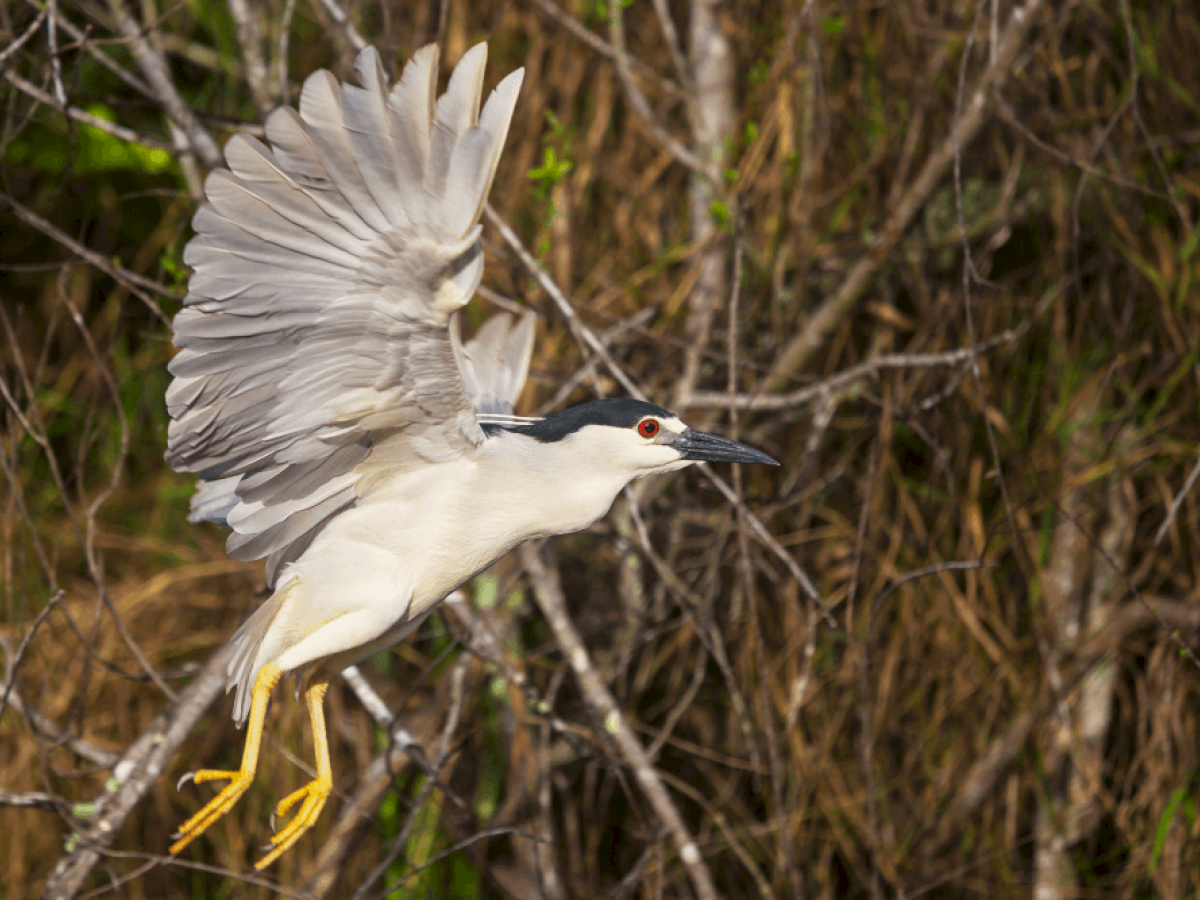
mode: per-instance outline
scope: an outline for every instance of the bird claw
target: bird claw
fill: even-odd
[[[281,818],[287,815],[293,808],[298,806],[294,814],[272,838],[269,852],[255,864],[255,868],[261,871],[275,861],[287,850],[297,842],[301,835],[310,829],[316,820],[331,791],[332,783],[326,778],[319,778],[313,781],[284,798],[277,806],[271,817],[273,830],[277,816]]]
[[[192,771],[183,774],[176,783],[176,791],[180,791],[184,784],[190,782],[194,782],[196,771]]]

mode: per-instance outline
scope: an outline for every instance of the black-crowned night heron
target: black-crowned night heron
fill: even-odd
[[[597,521],[630,480],[704,461],[775,463],[765,454],[725,438],[694,431],[661,407],[633,399],[600,400],[536,420],[511,415],[530,362],[534,319],[495,316],[463,347],[453,320],[480,283],[483,264],[479,219],[510,123],[523,73],[506,76],[479,112],[486,46],[465,53],[441,98],[435,98],[439,51],[431,45],[416,53],[390,90],[378,54],[368,47],[356,60],[360,87],[340,83],[325,70],[306,79],[297,111],[279,108],[266,121],[267,146],[249,135],[235,136],[226,147],[227,168],[212,172],[184,259],[195,270],[175,326],[168,462],[200,479],[190,518],[229,525],[228,553],[241,561],[266,557],[266,580],[275,592],[233,636],[236,652],[228,671],[236,721],[250,724],[239,771],[197,771],[194,781],[229,781],[219,794],[181,827],[175,854],[232,807],[253,780],[269,696],[284,673],[301,673],[316,746],[316,778],[278,804],[279,817],[297,808],[257,867],[271,864],[314,823],[333,786],[322,702],[331,674],[404,638],[451,591],[527,539],[576,531]]]

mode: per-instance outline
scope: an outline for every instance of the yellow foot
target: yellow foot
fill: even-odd
[[[294,817],[276,834],[270,839],[274,846],[270,852],[255,864],[256,869],[261,870],[273,863],[297,841],[316,821],[332,789],[331,780],[318,778],[284,798],[277,806],[276,816],[282,818],[298,803],[302,802]]]
[[[196,783],[218,780],[226,780],[230,782],[222,791],[179,828],[180,837],[169,849],[169,853],[176,854],[202,833],[219,818],[230,810],[245,792],[253,780],[253,772],[213,770],[201,770],[196,772],[192,779]]]
[[[254,684],[245,746],[240,769],[236,771],[212,770],[199,770],[192,778],[197,783],[222,780],[230,782],[223,790],[180,828],[180,837],[168,850],[173,855],[180,851],[232,808],[254,779],[266,711],[271,691],[282,675],[280,668],[272,661],[260,669]]]

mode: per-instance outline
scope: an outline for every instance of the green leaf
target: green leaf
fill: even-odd
[[[710,206],[710,213],[715,221],[723,228],[728,228],[730,223],[731,217],[728,207],[722,202],[718,200],[713,200]]]
[[[838,37],[845,31],[846,25],[846,21],[844,17],[828,16],[822,17],[822,28],[826,35],[830,37]]]
[[[528,172],[528,177],[532,180],[541,182],[546,185],[553,185],[572,169],[572,163],[568,160],[559,161],[553,147],[545,146],[543,150],[543,165]]]
[[[1155,871],[1164,846],[1168,831],[1180,802],[1185,796],[1185,789],[1181,788],[1173,793],[1164,810],[1160,819],[1148,868],[1148,874],[1153,875]]]

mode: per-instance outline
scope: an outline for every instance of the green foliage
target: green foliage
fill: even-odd
[[[731,227],[732,216],[727,205],[724,201],[714,199],[710,205],[710,213],[713,219],[722,229],[727,230]]]
[[[69,129],[53,130],[43,127],[31,128],[5,147],[6,162],[11,165],[28,167],[47,173],[62,174],[69,171],[77,175],[99,175],[120,170],[132,171],[144,175],[154,175],[177,170],[177,162],[165,150],[125,142],[90,124],[72,123]],[[90,104],[87,111],[101,119],[116,121],[112,109],[102,104]]]
[[[544,149],[544,160],[542,165],[529,171],[528,176],[535,184],[535,193],[539,196],[548,197],[549,189],[559,182],[563,176],[571,170],[572,164],[569,160],[558,161],[553,147],[547,145]]]
[[[614,0],[593,0],[587,8],[588,19],[591,24],[610,24],[612,20],[610,5]],[[616,0],[617,8],[621,10],[626,10],[633,6],[635,0]]]
[[[834,38],[840,37],[846,30],[847,23],[844,17],[827,15],[822,17],[821,22],[821,26],[823,31],[827,37]]]
[[[1149,864],[1149,873],[1153,875],[1159,863],[1169,830],[1175,819],[1179,805],[1190,797],[1187,788],[1179,788],[1170,797],[1159,820]]]
[[[536,252],[539,259],[544,258],[550,248],[550,231],[552,223],[563,212],[556,207],[552,189],[572,170],[572,162],[567,158],[573,139],[573,132],[564,127],[556,115],[550,110],[545,110],[545,119],[550,128],[542,137],[543,163],[526,174],[533,185],[533,193],[543,207],[540,224],[541,236],[537,243]]]

